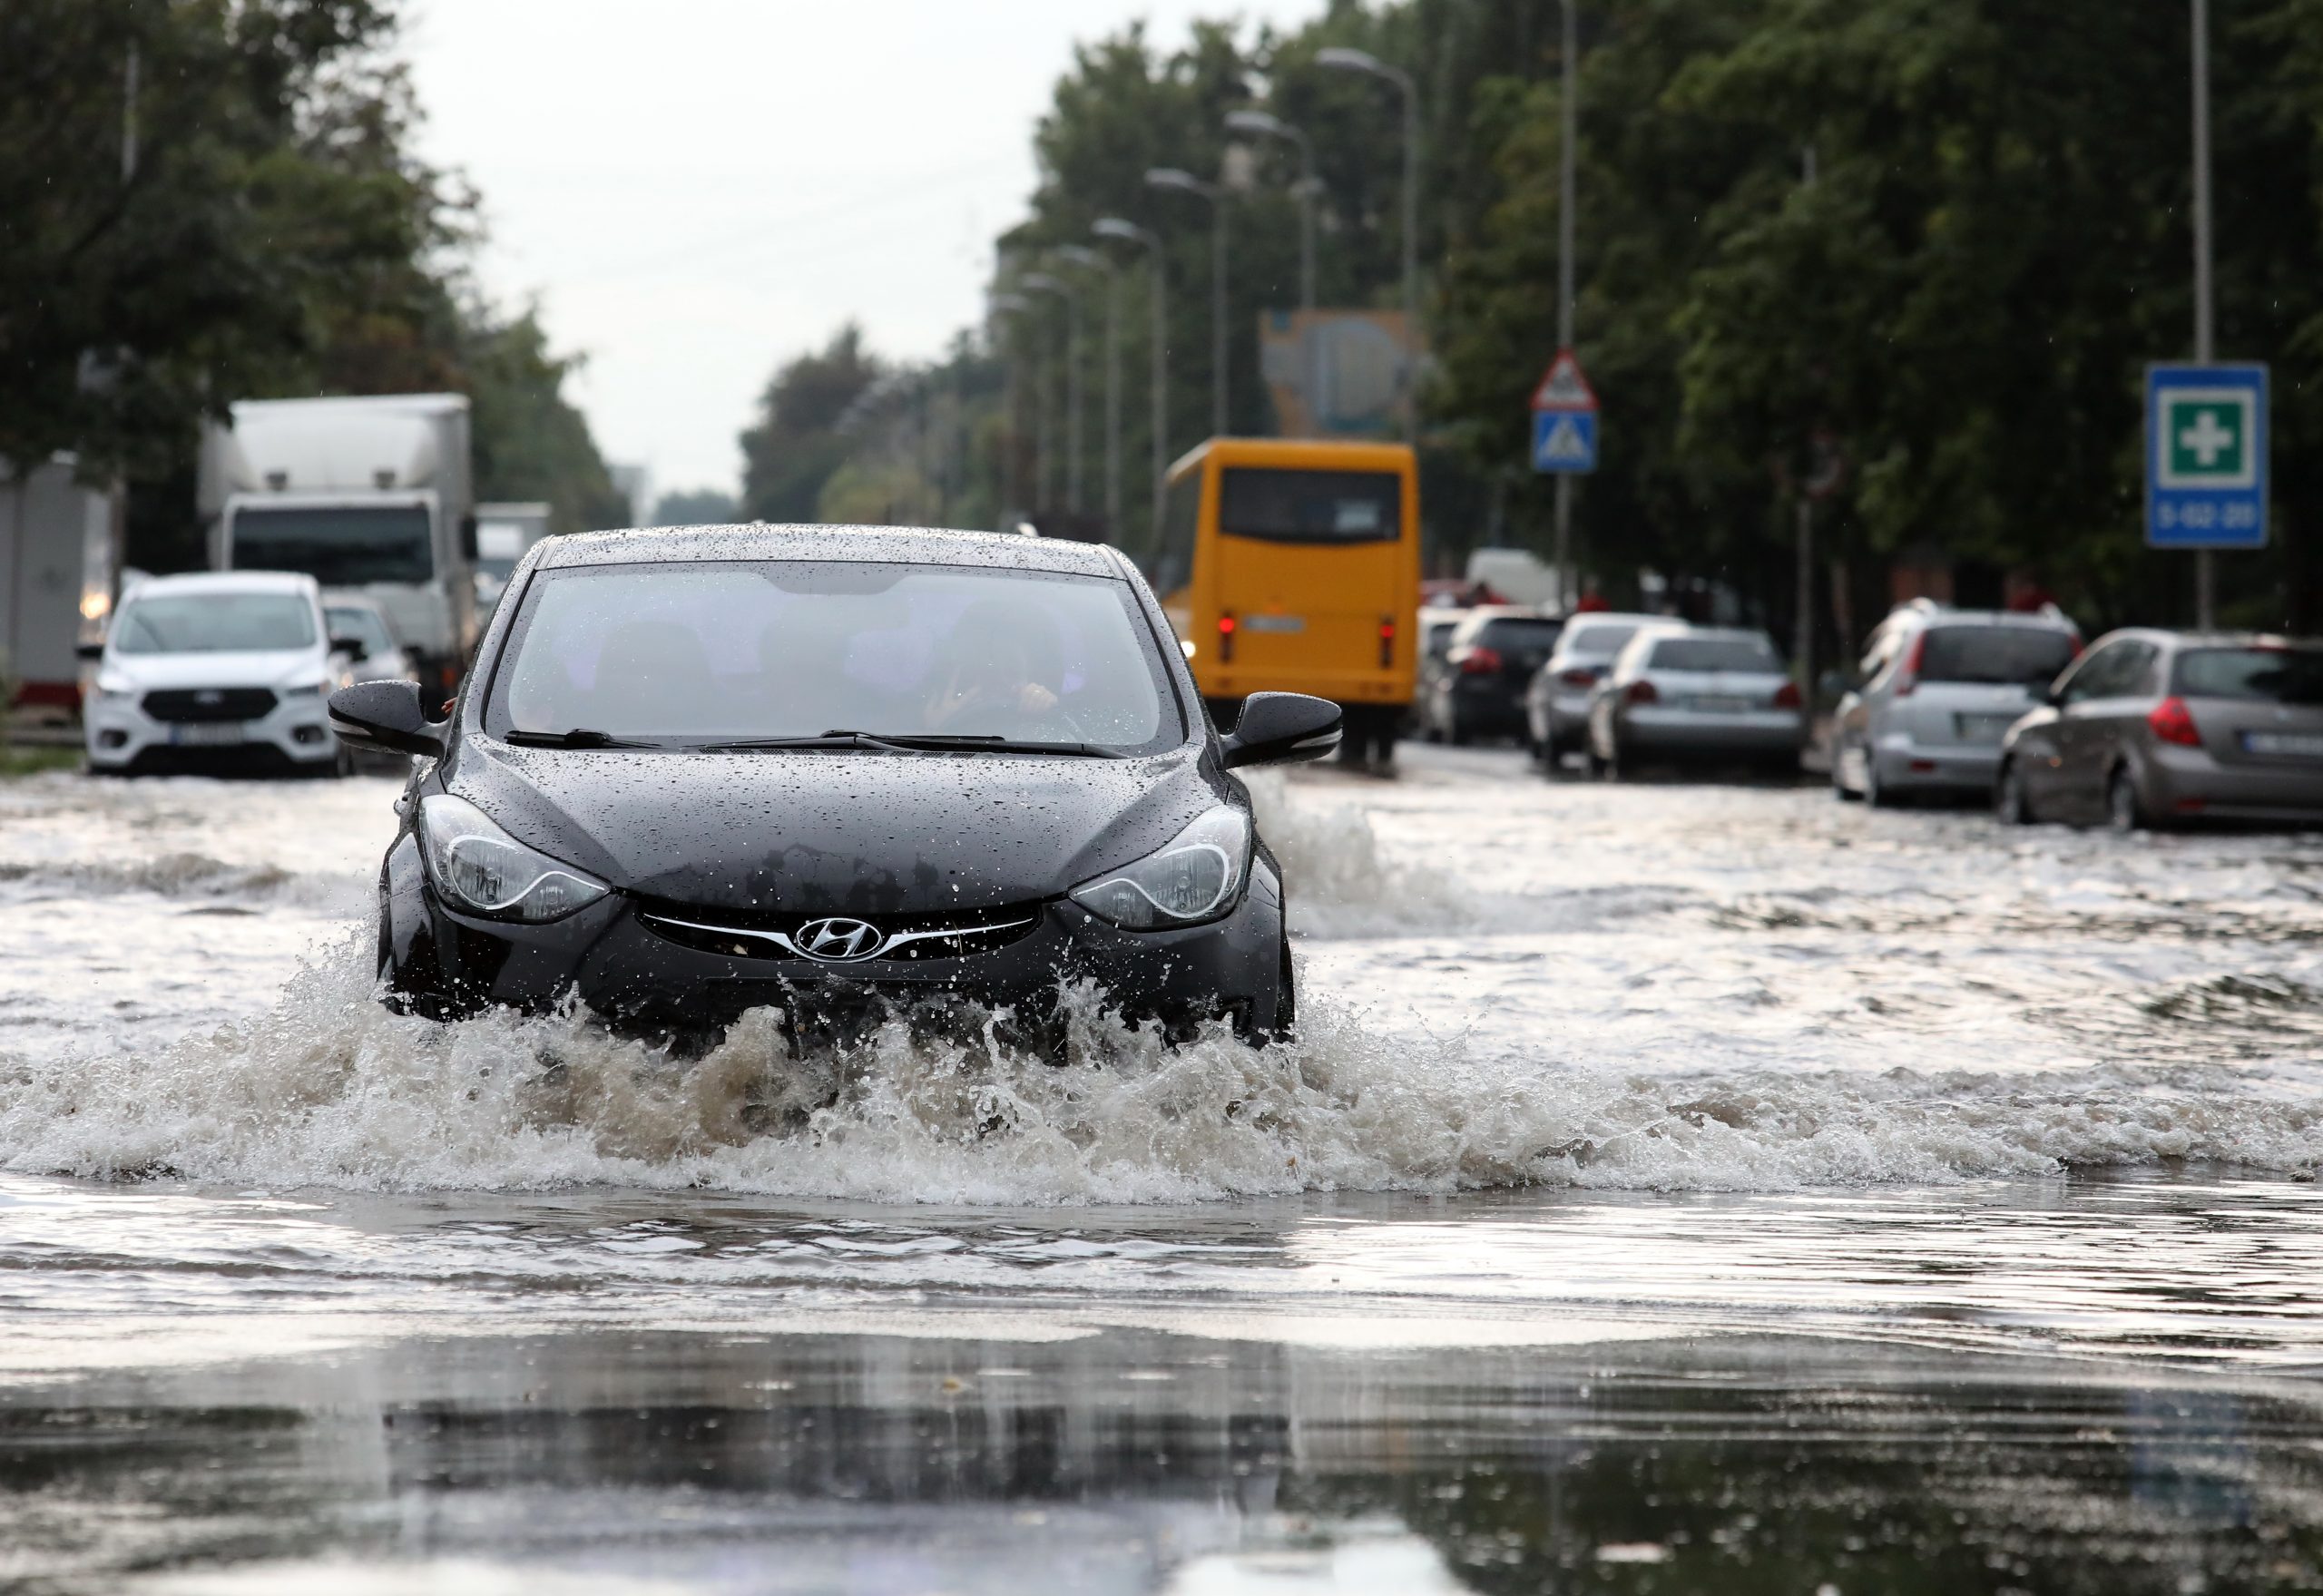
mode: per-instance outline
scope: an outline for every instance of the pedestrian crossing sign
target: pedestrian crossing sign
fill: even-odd
[[[1534,392],[1531,403],[1533,427],[1531,457],[1535,473],[1554,475],[1591,473],[1597,467],[1599,403],[1572,349],[1561,349]]]

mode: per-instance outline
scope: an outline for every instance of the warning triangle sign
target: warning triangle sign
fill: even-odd
[[[1541,465],[1585,465],[1591,460],[1591,451],[1578,424],[1569,416],[1562,416],[1551,426],[1539,448],[1537,459]]]
[[[1534,411],[1596,411],[1600,405],[1571,348],[1561,349],[1534,393],[1530,407]]]

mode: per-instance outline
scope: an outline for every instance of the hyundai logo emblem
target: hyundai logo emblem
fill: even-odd
[[[827,962],[850,962],[870,956],[877,952],[884,940],[880,932],[870,924],[853,918],[830,917],[811,921],[801,926],[796,937],[797,946],[809,957]]]

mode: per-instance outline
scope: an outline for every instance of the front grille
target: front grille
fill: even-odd
[[[274,710],[278,698],[271,690],[253,688],[159,690],[146,693],[142,701],[145,714],[155,720],[176,722],[214,722],[254,720],[265,717]]]
[[[696,950],[733,957],[790,961],[822,965],[876,964],[966,956],[1003,948],[1030,935],[1038,925],[1042,906],[1036,903],[969,911],[863,916],[879,934],[878,951],[854,960],[825,960],[809,957],[799,947],[799,932],[828,916],[804,914],[756,915],[729,910],[711,910],[650,900],[639,906],[640,922],[659,937]]]

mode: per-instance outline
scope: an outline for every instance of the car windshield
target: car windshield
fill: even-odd
[[[1635,624],[1594,624],[1582,626],[1567,634],[1563,640],[1563,647],[1569,653],[1609,658],[1619,653],[1641,628]]]
[[[334,638],[348,637],[358,640],[368,653],[376,655],[392,651],[397,645],[377,612],[365,606],[333,606],[326,608],[326,617],[330,633]]]
[[[337,506],[241,508],[232,519],[232,564],[236,569],[290,571],[312,575],[326,587],[357,587],[368,583],[423,583],[433,575],[428,511],[421,506]]]
[[[1779,664],[1770,646],[1763,640],[1750,638],[1731,639],[1671,638],[1654,644],[1650,664],[1656,669],[1679,671],[1767,673],[1779,671]]]
[[[2053,681],[2073,660],[2077,651],[2075,640],[2064,632],[2025,626],[1941,626],[1927,632],[1917,674],[1922,682],[2039,685]]]
[[[297,593],[215,592],[153,596],[132,600],[123,609],[113,629],[113,647],[123,654],[296,650],[312,645],[317,641],[311,604]]]
[[[2174,691],[2184,696],[2248,700],[2300,706],[2323,705],[2323,650],[2276,648],[2195,649],[2181,655],[2176,664]]]
[[[1124,753],[1161,751],[1185,735],[1152,633],[1125,583],[1109,578],[911,564],[823,562],[722,562],[553,568],[530,584],[496,674],[488,727],[496,733],[564,734],[576,729],[690,743],[811,738],[836,731],[1089,744]]]

